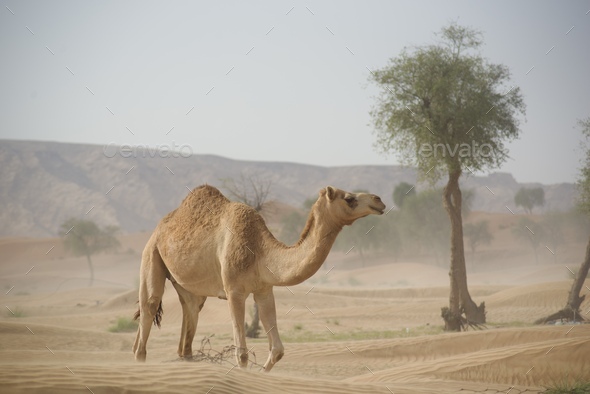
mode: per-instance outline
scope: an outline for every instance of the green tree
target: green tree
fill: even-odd
[[[363,267],[365,264],[365,254],[372,249],[377,249],[382,245],[383,237],[379,236],[382,233],[380,228],[375,230],[376,225],[380,227],[380,220],[378,220],[376,216],[370,216],[361,221],[356,221],[353,225],[344,227],[335,243],[336,250],[342,250],[351,251],[359,254]],[[360,189],[355,189],[352,193],[368,193],[368,191]]]
[[[306,217],[298,211],[293,211],[284,217],[282,220],[281,237],[284,243],[288,245],[291,245],[295,243],[300,239],[300,235],[305,225],[306,221]]]
[[[375,229],[376,225],[380,227],[380,221],[375,217],[367,217],[362,221],[356,221],[353,225],[345,227],[341,232],[338,239],[336,240],[335,249],[346,252],[350,251],[358,254],[361,260],[362,266],[365,266],[365,256],[368,251],[378,249],[382,246],[380,242],[383,238],[378,236],[381,228]]]
[[[492,63],[481,57],[479,50],[482,44],[481,33],[453,23],[441,30],[438,44],[403,49],[385,68],[372,72],[372,78],[382,89],[376,105],[371,112],[376,130],[377,146],[384,152],[397,153],[402,162],[416,166],[421,177],[434,182],[446,174],[447,182],[443,192],[443,203],[451,222],[450,294],[449,307],[442,310],[446,330],[459,331],[468,324],[485,324],[485,304],[476,305],[469,294],[466,275],[462,223],[462,194],[458,182],[464,170],[474,171],[498,168],[508,157],[505,142],[518,138],[519,132],[517,115],[524,113],[525,107],[519,87],[509,86],[510,72],[506,66]]]
[[[527,188],[523,187],[518,190],[514,197],[515,206],[522,206],[526,213],[532,214],[533,208],[537,206],[543,206],[545,202],[544,191],[541,187],[535,188]]]
[[[554,263],[557,263],[557,258],[558,250],[565,240],[563,230],[566,225],[566,221],[568,220],[568,213],[553,211],[551,211],[544,214],[541,222],[543,227],[546,229],[546,234],[547,248],[549,248],[553,256]]]
[[[400,217],[399,222],[409,241],[417,244],[419,250],[430,251],[433,255],[436,263],[441,263],[447,258],[448,242],[450,235],[450,228],[448,219],[445,211],[440,202],[441,189],[430,189],[416,193],[414,196],[406,199],[400,211]]]
[[[472,207],[475,197],[475,193],[473,189],[467,189],[462,191],[462,212],[463,216],[468,216],[471,212]]]
[[[301,210],[295,210],[281,218],[282,225],[280,234],[283,242],[288,245],[296,243],[300,238],[301,233],[305,226],[308,214],[313,205],[317,200],[317,197],[312,196],[306,199],[302,204],[303,213]]]
[[[394,188],[393,195],[393,199],[394,203],[397,208],[401,209],[406,198],[413,197],[416,193],[415,186],[405,182],[401,182]]]
[[[464,229],[464,234],[468,241],[468,243],[472,252],[472,256],[474,256],[476,251],[477,247],[482,244],[490,244],[493,239],[493,237],[489,230],[489,222],[485,220],[482,220],[477,222],[465,224]]]
[[[70,218],[60,225],[59,234],[63,239],[64,247],[75,255],[86,257],[90,272],[90,279],[89,286],[92,286],[94,281],[94,271],[91,256],[99,252],[117,249],[121,245],[115,235],[118,231],[118,227],[114,226],[107,226],[101,229],[95,222],[88,220],[74,218]]]
[[[535,260],[535,264],[538,264],[538,250],[545,238],[546,234],[545,228],[541,224],[526,217],[521,217],[516,226],[512,230],[513,234],[519,239],[524,241],[531,246],[534,253]]]
[[[590,271],[590,236],[586,245],[585,257],[580,266],[577,270],[564,308],[557,312],[536,321],[537,324],[543,324],[552,320],[564,319],[581,321],[585,320],[580,312],[580,308],[585,299],[585,295],[580,296],[580,292]],[[579,126],[585,139],[585,154],[577,183],[577,187],[579,194],[577,205],[579,212],[586,217],[590,216],[590,147],[587,142],[590,138],[590,116],[587,119],[577,121]]]
[[[402,233],[399,221],[399,212],[391,211],[386,217],[379,221],[379,226],[374,236],[378,237],[377,241],[380,249],[384,250],[386,252],[397,262],[404,249],[404,244],[402,238]]]

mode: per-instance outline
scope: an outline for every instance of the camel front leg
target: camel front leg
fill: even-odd
[[[260,319],[267,334],[268,338],[270,352],[268,358],[263,367],[264,372],[269,372],[273,367],[284,355],[284,348],[279,335],[276,318],[276,309],[274,296],[272,288],[271,288],[266,291],[253,295],[259,309]]]
[[[248,351],[246,342],[245,327],[244,328],[245,320],[245,301],[246,297],[243,293],[230,291],[228,295],[229,308],[233,323],[234,344],[236,348],[236,357],[238,365],[242,368],[246,368],[248,361]]]

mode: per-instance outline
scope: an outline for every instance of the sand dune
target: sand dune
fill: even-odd
[[[88,272],[85,260],[57,254],[52,258],[45,255],[53,241],[12,240],[0,242],[11,254],[0,265],[1,298],[6,311],[0,316],[0,392],[5,393],[232,393],[498,393],[533,393],[565,376],[590,379],[590,325],[531,326],[532,321],[564,306],[571,283],[561,266],[517,266],[496,272],[477,272],[470,276],[470,291],[476,302],[486,301],[489,329],[461,333],[441,333],[440,308],[448,303],[448,277],[445,269],[412,262],[373,265],[352,269],[328,268],[319,272],[309,281],[297,286],[276,289],[278,327],[284,340],[286,355],[270,374],[260,373],[256,365],[246,371],[233,368],[233,358],[221,364],[178,362],[176,354],[182,316],[176,293],[168,283],[163,299],[164,315],[161,329],[153,328],[148,345],[148,361],[144,364],[135,363],[131,349],[136,332],[108,332],[119,318],[129,319],[136,310],[139,257],[136,252],[145,240],[145,233],[128,239],[132,253],[115,255],[99,255],[94,258],[96,278],[94,287],[88,287]],[[209,298],[200,315],[198,330],[193,348],[198,349],[201,338],[211,336],[211,346],[218,351],[232,343],[232,330],[227,301]],[[267,341],[263,333],[260,339],[248,339],[254,355],[251,360],[262,364],[268,354]],[[582,309],[590,310],[589,296]],[[254,301],[250,298],[247,303],[249,311]]]
[[[259,373],[256,367],[246,371],[233,368],[233,359],[221,364],[175,362],[180,320],[179,307],[173,290],[165,295],[165,312],[162,330],[154,329],[148,348],[148,363],[134,363],[131,348],[135,333],[109,333],[106,329],[115,315],[131,315],[135,308],[135,290],[121,291],[115,288],[93,288],[59,293],[46,298],[42,295],[21,296],[24,306],[44,302],[44,307],[26,317],[0,320],[0,384],[4,393],[66,393],[70,392],[117,393],[162,392],[258,393],[263,392],[384,393],[499,392],[538,392],[561,376],[584,376],[590,368],[590,325],[495,328],[464,333],[406,336],[389,339],[330,341],[299,343],[285,341],[286,356],[270,374]],[[337,334],[360,328],[366,331],[386,328],[386,323],[403,326],[399,316],[406,318],[410,312],[427,320],[445,295],[439,289],[395,289],[375,291],[356,289],[309,289],[304,285],[288,289],[276,289],[281,331],[287,338],[295,332],[290,323],[303,324],[310,338],[328,327]],[[548,308],[562,303],[550,299],[567,291],[567,281],[511,288],[499,287],[481,288],[491,311],[504,308],[509,312],[511,303],[524,308]],[[211,343],[218,349],[231,343],[231,326],[225,300],[210,299],[203,310],[195,347],[203,335],[216,334]],[[268,352],[264,338],[250,341],[258,363],[265,359]],[[75,300],[104,299],[99,305],[74,306]],[[289,304],[293,310],[287,315],[283,314]],[[411,305],[397,305],[405,298]],[[336,325],[333,316],[340,316],[341,322]],[[315,316],[305,310],[306,306],[314,310]]]
[[[279,392],[370,393],[408,393],[463,392],[506,391],[515,385],[515,392],[534,392],[564,373],[583,376],[590,369],[590,325],[500,329],[463,333],[387,340],[320,343],[287,344],[288,354],[270,375],[253,370],[241,371],[228,362],[223,365],[200,363],[174,362],[172,351],[156,350],[146,364],[134,364],[129,350],[132,336],[85,330],[68,329],[52,326],[2,322],[0,326],[2,338],[0,380],[4,392],[79,392],[87,387],[94,393],[193,392],[231,393]]]

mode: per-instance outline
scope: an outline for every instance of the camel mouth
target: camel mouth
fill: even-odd
[[[381,209],[371,206],[368,207],[373,210],[374,211],[375,211],[380,215],[382,215],[384,213],[384,209]]]

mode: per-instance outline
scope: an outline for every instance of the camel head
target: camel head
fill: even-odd
[[[353,193],[338,189],[328,185],[326,188],[321,190],[316,205],[324,214],[328,214],[335,222],[344,225],[350,225],[356,220],[371,214],[382,215],[386,207],[379,197],[373,194],[363,193]]]

